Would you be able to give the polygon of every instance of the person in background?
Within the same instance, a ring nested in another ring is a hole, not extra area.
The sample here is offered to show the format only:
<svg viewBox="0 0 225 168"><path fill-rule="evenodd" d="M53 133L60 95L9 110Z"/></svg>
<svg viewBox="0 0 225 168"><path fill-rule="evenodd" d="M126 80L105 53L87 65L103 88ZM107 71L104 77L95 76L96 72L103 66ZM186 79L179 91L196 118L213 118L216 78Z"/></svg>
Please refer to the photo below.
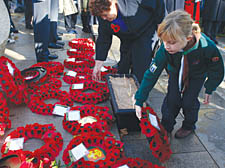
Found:
<svg viewBox="0 0 225 168"><path fill-rule="evenodd" d="M77 34L76 29L75 31L76 27L77 17L78 12L77 5L77 1L75 0L59 0L59 13L63 13L64 17L65 26L67 33L72 34Z"/></svg>
<svg viewBox="0 0 225 168"><path fill-rule="evenodd" d="M178 9L184 9L184 6L185 0L164 0L167 11L169 13Z"/></svg>
<svg viewBox="0 0 225 168"><path fill-rule="evenodd" d="M33 29L32 23L33 11L32 0L24 0L25 12L25 25L26 29Z"/></svg>
<svg viewBox="0 0 225 168"><path fill-rule="evenodd" d="M143 80L135 96L136 101L135 105L136 115L140 120L141 116L141 108L148 97L148 96L158 79L163 69L167 67L169 75L167 93L161 108L162 116L161 122L170 136L176 122L176 118L182 108L184 116L182 126L175 134L175 138L184 138L191 134L196 127L195 125L198 119L198 114L200 105L198 97L202 87L204 84L205 90L204 104L208 104L210 100L210 96L216 89L224 78L224 66L221 54L214 43L203 33L201 33L199 26L192 20L191 15L184 11L178 10L168 14L161 24L158 27L157 33L159 37L163 42L156 54L156 55L151 64L149 69L145 72Z"/></svg>
<svg viewBox="0 0 225 168"><path fill-rule="evenodd" d="M216 39L216 36L219 30L221 23L225 21L225 1L223 0L205 0L204 3L204 7L202 16L203 22L204 33L210 37L217 45L218 43Z"/></svg>
<svg viewBox="0 0 225 168"><path fill-rule="evenodd" d="M89 9L89 0L81 0L80 4L81 8L81 19L83 27L82 31L86 33L92 33L91 24L90 26L91 15Z"/></svg>
<svg viewBox="0 0 225 168"><path fill-rule="evenodd" d="M112 41L112 36L115 35L119 38L121 42L120 47L120 60L118 64L118 73L125 74L134 73L140 83L144 73L149 66L152 58L152 39L158 24L162 21L165 13L165 8L163 0L155 0L147 1L143 0L139 3L135 0L90 0L89 4L89 8L92 15L98 16L99 25L98 30L98 37L96 43L96 61L92 76L94 80L100 80L100 76L101 68L103 64L107 57Z"/></svg>

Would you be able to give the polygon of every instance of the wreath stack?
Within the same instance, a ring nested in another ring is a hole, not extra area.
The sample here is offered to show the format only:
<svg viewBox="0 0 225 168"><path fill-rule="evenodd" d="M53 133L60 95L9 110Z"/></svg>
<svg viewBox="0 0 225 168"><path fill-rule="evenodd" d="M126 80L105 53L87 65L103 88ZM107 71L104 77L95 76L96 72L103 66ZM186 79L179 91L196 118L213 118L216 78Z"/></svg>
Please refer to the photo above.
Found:
<svg viewBox="0 0 225 168"><path fill-rule="evenodd" d="M2 154L3 157L9 155L13 154L17 154L21 159L22 162L25 162L29 160L33 163L34 168L39 168L40 164L41 164L47 167L50 167L51 161L54 161L56 157L62 149L63 143L63 139L60 133L56 131L55 126L54 128L53 124L41 125L37 123L33 123L35 124L27 125L24 127L19 127L8 135L1 149ZM41 147L33 151L23 151L23 149L14 150L10 150L10 142L16 138L24 138L25 143L28 139L35 138L43 140L46 144Z"/></svg>
<svg viewBox="0 0 225 168"><path fill-rule="evenodd" d="M79 102L83 104L96 104L104 101L108 99L109 95L109 90L107 86L107 85L91 80L90 80L79 83L78 83L71 85L70 89L70 93L74 101ZM77 85L75 84L79 84L83 85L83 88L81 89L73 89L74 85ZM96 92L88 93L84 91L90 90L90 89L95 91Z"/></svg>
<svg viewBox="0 0 225 168"><path fill-rule="evenodd" d="M122 150L123 144L123 143L119 141L116 140L110 132L103 132L99 133L92 132L84 134L83 134L72 139L65 150L64 149L63 158L64 163L70 167L83 168L83 167L98 168L109 168L114 164L121 158L124 157L123 148ZM81 144L81 143L88 149L89 153L82 158L76 161L71 160L71 156L69 155L69 151L70 151L77 146Z"/></svg>
<svg viewBox="0 0 225 168"><path fill-rule="evenodd" d="M68 72L70 71L66 72L65 71L63 78L64 82L69 83L67 84L72 84L80 82L83 82L87 80L91 80L92 78L93 77L84 73L76 73L75 71L76 75L75 77L73 76L68 75Z"/></svg>
<svg viewBox="0 0 225 168"><path fill-rule="evenodd" d="M69 121L68 122L66 114L64 117L63 124L63 128L69 132L73 135L76 135L84 133L93 132L91 131L99 132L103 130L107 130L109 129L110 121L112 121L112 117L108 112L109 109L107 107L103 107L91 105L85 105L83 106L79 106L73 107L69 110L72 111L79 111L81 120L77 121ZM89 117L90 118L92 122L90 124L90 120L88 123L82 122L82 119L87 119L87 121ZM107 122L108 120L108 124Z"/></svg>
<svg viewBox="0 0 225 168"><path fill-rule="evenodd" d="M121 166L121 167L125 165L126 165L130 168L165 168L157 165L155 165L148 161L138 158L126 158L124 159L119 160L116 164L111 167L112 168L117 168Z"/></svg>
<svg viewBox="0 0 225 168"><path fill-rule="evenodd" d="M142 108L142 116L140 125L142 132L147 138L149 142L150 146L150 148L152 151L153 156L159 159L159 161L163 162L169 159L172 153L168 139L167 133L166 131L160 123L160 121L157 115L153 110L152 108L148 107L144 108ZM157 119L160 130L159 130L151 124L150 120L149 119L149 114L150 114L154 115Z"/></svg>
<svg viewBox="0 0 225 168"><path fill-rule="evenodd" d="M20 104L27 100L27 96L26 89L26 85L24 80L20 72L20 71L11 60L3 56L1 57L0 58L0 84L2 88L2 89L6 94L8 98L9 96L10 101L14 102L16 104Z"/></svg>
<svg viewBox="0 0 225 168"><path fill-rule="evenodd" d="M7 103L4 97L3 93L0 92L0 136L4 135L5 131L5 129L10 129L11 127L11 121L9 119L9 110L7 106Z"/></svg>
<svg viewBox="0 0 225 168"><path fill-rule="evenodd" d="M74 49L78 49L76 50L81 51L85 52L88 51L94 52L94 47L95 43L90 39L85 38L81 38L79 39L74 39L69 42L69 46Z"/></svg>
<svg viewBox="0 0 225 168"><path fill-rule="evenodd" d="M31 96L29 104L28 102L28 107L30 108L32 112L39 114L46 115L52 115L53 110L55 105L58 104L62 105L71 106L73 105L73 101L71 99L69 94L65 91L60 90L58 89L54 89L48 90L45 88L44 88L37 92L32 95ZM43 101L51 98L56 99L57 99L61 100L53 105L51 104L47 104Z"/></svg>
<svg viewBox="0 0 225 168"><path fill-rule="evenodd" d="M68 49L67 51L67 55L70 57L74 58L79 57L93 57L95 53L94 51L80 51L76 49Z"/></svg>
<svg viewBox="0 0 225 168"><path fill-rule="evenodd" d="M64 60L64 66L69 69L72 70L73 70L77 68L90 68L94 67L95 63L95 62L94 58L90 57L84 57L86 56L78 57L73 57L71 56Z"/></svg>

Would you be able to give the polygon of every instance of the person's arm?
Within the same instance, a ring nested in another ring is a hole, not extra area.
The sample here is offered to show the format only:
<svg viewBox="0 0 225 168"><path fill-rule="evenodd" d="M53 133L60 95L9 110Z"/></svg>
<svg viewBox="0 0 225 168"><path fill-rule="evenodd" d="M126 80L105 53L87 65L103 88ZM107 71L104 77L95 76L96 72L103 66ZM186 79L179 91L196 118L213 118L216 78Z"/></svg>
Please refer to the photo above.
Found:
<svg viewBox="0 0 225 168"><path fill-rule="evenodd" d="M209 46L207 50L206 49L207 59L206 61L208 65L207 68L207 77L208 77L204 85L205 89L205 98L204 103L207 104L209 103L209 95L211 95L213 91L217 90L216 89L222 81L224 77L224 66L222 57L219 51L216 47L217 46Z"/></svg>

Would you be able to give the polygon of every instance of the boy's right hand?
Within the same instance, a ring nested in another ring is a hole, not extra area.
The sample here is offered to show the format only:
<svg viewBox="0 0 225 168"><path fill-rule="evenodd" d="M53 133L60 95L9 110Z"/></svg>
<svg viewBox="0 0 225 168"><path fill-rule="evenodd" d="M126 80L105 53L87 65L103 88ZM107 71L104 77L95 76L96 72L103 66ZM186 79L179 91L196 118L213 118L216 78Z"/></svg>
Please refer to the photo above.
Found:
<svg viewBox="0 0 225 168"><path fill-rule="evenodd" d="M141 107L137 105L135 105L136 115L139 120L140 120L142 116L142 112L141 114L142 107Z"/></svg>

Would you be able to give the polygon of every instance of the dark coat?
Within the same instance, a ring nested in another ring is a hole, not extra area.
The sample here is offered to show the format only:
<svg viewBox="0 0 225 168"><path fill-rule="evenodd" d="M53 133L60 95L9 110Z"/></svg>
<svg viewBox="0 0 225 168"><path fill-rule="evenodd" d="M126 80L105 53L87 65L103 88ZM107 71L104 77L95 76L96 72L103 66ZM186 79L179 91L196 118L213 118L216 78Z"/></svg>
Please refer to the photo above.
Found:
<svg viewBox="0 0 225 168"><path fill-rule="evenodd" d="M175 10L180 9L184 9L184 4L185 0L164 0L166 7L166 8L168 12L169 13Z"/></svg>
<svg viewBox="0 0 225 168"><path fill-rule="evenodd" d="M203 18L204 20L217 21L225 21L225 0L205 0L203 14Z"/></svg>

